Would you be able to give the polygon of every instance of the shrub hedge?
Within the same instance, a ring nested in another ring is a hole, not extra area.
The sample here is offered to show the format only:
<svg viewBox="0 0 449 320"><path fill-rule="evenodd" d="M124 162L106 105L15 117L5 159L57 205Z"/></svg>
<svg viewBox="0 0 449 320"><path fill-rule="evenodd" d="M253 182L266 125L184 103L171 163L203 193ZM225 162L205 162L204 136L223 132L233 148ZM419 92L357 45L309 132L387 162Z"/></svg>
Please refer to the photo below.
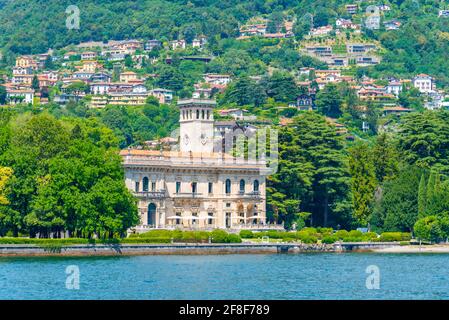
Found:
<svg viewBox="0 0 449 320"><path fill-rule="evenodd" d="M398 232L385 232L380 235L380 241L387 241L385 242L392 241L410 241L411 239L411 235L410 233Z"/></svg>
<svg viewBox="0 0 449 320"><path fill-rule="evenodd" d="M267 236L272 239L281 239L285 241L297 241L299 240L305 243L317 243L319 240L323 243L329 244L334 243L337 241L350 242L360 242L393 241L409 241L411 237L410 233L390 232L383 233L379 236L374 232L369 232L363 233L358 230L353 230L349 231L343 230L339 230L335 232L330 228L305 228L295 232L277 231L257 232L253 232L249 230L244 230L240 231L240 237L244 239L260 238Z"/></svg>
<svg viewBox="0 0 449 320"><path fill-rule="evenodd" d="M106 240L77 238L51 239L21 238L8 237L0 238L0 244L34 244L48 247L81 244L105 244L124 243L128 244L135 243L170 243L173 241L180 242L207 243L210 238L212 243L241 243L243 239L261 238L266 236L272 239L279 239L285 242L298 241L305 243L316 243L320 241L327 244L335 243L336 241L351 242L383 241L388 242L394 241L401 242L406 242L411 240L411 233L395 232L384 232L379 236L373 232L363 233L357 230L345 231L347 230L339 230L335 232L329 228L304 228L299 231L279 231L253 232L249 230L243 230L238 234L229 234L224 230L216 229L211 232L201 231L159 230L153 230L140 234L131 234L128 238L120 239L110 239Z"/></svg>

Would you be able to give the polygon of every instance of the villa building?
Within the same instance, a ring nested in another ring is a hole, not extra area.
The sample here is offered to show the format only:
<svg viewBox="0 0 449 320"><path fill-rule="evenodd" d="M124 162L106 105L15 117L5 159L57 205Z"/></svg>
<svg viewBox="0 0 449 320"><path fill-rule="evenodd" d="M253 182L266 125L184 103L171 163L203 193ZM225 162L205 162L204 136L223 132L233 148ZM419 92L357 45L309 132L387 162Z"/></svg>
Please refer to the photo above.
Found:
<svg viewBox="0 0 449 320"><path fill-rule="evenodd" d="M217 128L213 116L215 101L211 100L190 99L177 101L180 112L179 144L170 151L129 149L121 151L125 170L126 185L138 199L138 206L141 222L137 230L152 228L175 228L202 229L225 228L266 228L265 177L267 170L264 156L253 159L249 157L233 157L229 151L229 139L225 138L230 134L235 139L234 131L228 129L222 130ZM236 141L231 138L231 149ZM247 138L247 132L242 131Z"/></svg>
<svg viewBox="0 0 449 320"><path fill-rule="evenodd" d="M430 76L426 74L419 74L412 79L413 85L416 88L422 93L430 93L434 91L433 89L434 89L433 77Z"/></svg>

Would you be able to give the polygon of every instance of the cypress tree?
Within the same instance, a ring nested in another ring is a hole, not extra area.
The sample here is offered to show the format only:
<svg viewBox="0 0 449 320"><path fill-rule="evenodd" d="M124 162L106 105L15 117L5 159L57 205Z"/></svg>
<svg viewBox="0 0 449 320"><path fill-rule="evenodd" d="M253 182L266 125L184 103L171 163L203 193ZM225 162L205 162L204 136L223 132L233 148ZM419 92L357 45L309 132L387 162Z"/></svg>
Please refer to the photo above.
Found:
<svg viewBox="0 0 449 320"><path fill-rule="evenodd" d="M421 177L418 190L418 214L419 218L421 218L425 216L426 212L427 201L426 186L426 180L424 174L422 174Z"/></svg>
<svg viewBox="0 0 449 320"><path fill-rule="evenodd" d="M374 196L375 189L377 185L376 181L375 170L371 154L371 150L367 144L360 144L353 147L349 150L350 157L349 162L349 167L351 175L351 184L353 211L353 215L361 225L366 225L370 218L372 211L372 207L371 207Z"/></svg>
<svg viewBox="0 0 449 320"><path fill-rule="evenodd" d="M435 178L436 180L435 173L433 172L431 172L428 180L426 194L426 200L427 206L431 205L435 194L434 192L435 184Z"/></svg>

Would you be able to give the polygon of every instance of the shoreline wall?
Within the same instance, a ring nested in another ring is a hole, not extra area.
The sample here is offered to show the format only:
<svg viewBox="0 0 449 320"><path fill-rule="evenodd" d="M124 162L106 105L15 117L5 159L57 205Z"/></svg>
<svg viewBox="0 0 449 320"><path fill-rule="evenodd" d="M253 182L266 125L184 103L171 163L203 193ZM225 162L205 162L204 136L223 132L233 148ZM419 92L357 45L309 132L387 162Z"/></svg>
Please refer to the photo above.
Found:
<svg viewBox="0 0 449 320"><path fill-rule="evenodd" d="M73 245L57 247L43 247L35 245L0 245L0 257L24 256L110 256L133 255L202 255L225 254L264 254L287 253L337 252L368 251L393 247L400 245L396 243L358 243L314 244L291 243L285 244L252 244L242 243L240 244L131 244L109 245Z"/></svg>

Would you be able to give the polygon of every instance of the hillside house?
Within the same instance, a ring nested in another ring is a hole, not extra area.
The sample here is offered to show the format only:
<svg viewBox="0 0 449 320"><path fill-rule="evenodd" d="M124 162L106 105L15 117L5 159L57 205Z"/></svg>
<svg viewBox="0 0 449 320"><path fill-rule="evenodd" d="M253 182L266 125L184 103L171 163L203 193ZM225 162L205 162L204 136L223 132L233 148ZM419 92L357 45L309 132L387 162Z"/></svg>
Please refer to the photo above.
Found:
<svg viewBox="0 0 449 320"><path fill-rule="evenodd" d="M156 88L151 90L150 89L149 94L152 96L156 97L159 101L160 103L167 104L172 102L174 94L172 90L165 89L161 88Z"/></svg>
<svg viewBox="0 0 449 320"><path fill-rule="evenodd" d="M119 77L121 82L127 83L132 82L138 79L137 74L135 72L129 71L125 71L127 72L122 72Z"/></svg>
<svg viewBox="0 0 449 320"><path fill-rule="evenodd" d="M383 107L383 115L386 116L390 114L402 115L402 114L411 112L412 110L412 109L401 107L403 106L387 106Z"/></svg>
<svg viewBox="0 0 449 320"><path fill-rule="evenodd" d="M158 40L154 39L150 40L149 40L145 43L144 48L145 51L150 51L156 48L160 48L162 46L162 42Z"/></svg>
<svg viewBox="0 0 449 320"><path fill-rule="evenodd" d="M384 28L387 30L397 30L400 28L401 24L402 23L396 20L391 20L389 21L384 21Z"/></svg>
<svg viewBox="0 0 449 320"><path fill-rule="evenodd" d="M390 81L386 87L386 92L393 95L398 96L402 91L403 87L403 83L399 81L393 80L391 81Z"/></svg>
<svg viewBox="0 0 449 320"><path fill-rule="evenodd" d="M25 103L30 104L28 103L33 103L34 97L34 90L30 89L19 89L21 90L13 89L8 89L10 88L6 89L6 99L9 104L16 104Z"/></svg>
<svg viewBox="0 0 449 320"><path fill-rule="evenodd" d="M172 50L183 49L187 48L186 47L186 41L182 39L180 40L176 40L170 41L170 46Z"/></svg>
<svg viewBox="0 0 449 320"><path fill-rule="evenodd" d="M307 49L305 50L309 53L308 54L314 55L322 57L331 56L332 54L332 47L328 46L309 46L305 48Z"/></svg>
<svg viewBox="0 0 449 320"><path fill-rule="evenodd" d="M357 13L358 9L358 5L356 4L349 4L345 6L346 10L347 13L352 15Z"/></svg>
<svg viewBox="0 0 449 320"><path fill-rule="evenodd" d="M414 87L418 89L421 93L430 93L434 91L434 78L426 74L419 74L412 79L412 83Z"/></svg>
<svg viewBox="0 0 449 320"><path fill-rule="evenodd" d="M89 51L81 53L81 60L91 60L96 59L97 55L97 53L92 51Z"/></svg>
<svg viewBox="0 0 449 320"><path fill-rule="evenodd" d="M231 79L231 76L227 74L204 74L203 78L206 83L213 85L221 85L226 86L230 83Z"/></svg>

